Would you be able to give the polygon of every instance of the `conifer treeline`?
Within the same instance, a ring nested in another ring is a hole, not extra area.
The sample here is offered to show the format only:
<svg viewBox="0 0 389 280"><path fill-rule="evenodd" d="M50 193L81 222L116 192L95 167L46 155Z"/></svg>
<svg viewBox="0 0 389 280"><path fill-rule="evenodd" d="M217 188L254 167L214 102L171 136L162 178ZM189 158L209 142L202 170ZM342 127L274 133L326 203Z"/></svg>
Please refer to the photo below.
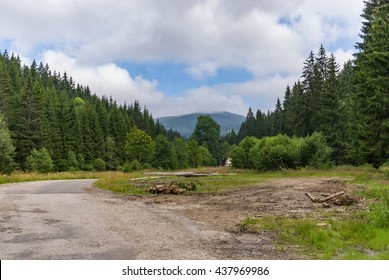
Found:
<svg viewBox="0 0 389 280"><path fill-rule="evenodd" d="M333 54L328 55L325 49L322 45L317 53L311 52L305 61L301 78L292 87L287 86L282 104L278 98L274 112L265 113L258 110L255 115L250 107L245 121L237 134L233 132L226 136L226 140L231 144L237 144L246 137L251 136L259 138L281 134L303 137L310 135L317 131L322 133L333 150L332 159L337 164L352 164L356 165L370 163L376 168L383 164L389 158L389 45L388 41L389 27L389 2L384 0L370 0L365 2L365 8L362 15L364 20L361 31L362 42L356 45L358 51L355 55L355 59L344 64L341 70Z"/></svg>
<svg viewBox="0 0 389 280"><path fill-rule="evenodd" d="M154 140L160 135L172 139L180 134L171 131L167 131L159 122L155 122L146 107L142 108L138 101L130 105L119 105L111 98L104 97L100 98L90 92L89 88L75 83L66 73L51 72L48 65L38 64L34 61L30 67L22 66L19 58L6 51L0 55L0 115L2 122L7 124L14 148L13 156L15 163L14 168L28 169L27 159L33 150L45 149L49 154L53 163L54 170L60 171L69 170L92 169L96 164L96 160L103 161L106 169L116 169L128 161L126 146L128 133L135 127L143 131Z"/></svg>

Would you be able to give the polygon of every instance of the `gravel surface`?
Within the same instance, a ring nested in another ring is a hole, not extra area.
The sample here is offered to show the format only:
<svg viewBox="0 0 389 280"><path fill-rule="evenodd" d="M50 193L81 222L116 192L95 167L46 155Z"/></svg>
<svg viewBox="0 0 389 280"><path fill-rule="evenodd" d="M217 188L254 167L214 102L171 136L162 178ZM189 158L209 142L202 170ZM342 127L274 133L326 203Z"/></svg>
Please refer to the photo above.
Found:
<svg viewBox="0 0 389 280"><path fill-rule="evenodd" d="M212 259L213 257L207 250L207 237L192 220L141 202L130 201L92 187L93 180L66 180L58 181L35 182L0 185L0 259Z"/></svg>

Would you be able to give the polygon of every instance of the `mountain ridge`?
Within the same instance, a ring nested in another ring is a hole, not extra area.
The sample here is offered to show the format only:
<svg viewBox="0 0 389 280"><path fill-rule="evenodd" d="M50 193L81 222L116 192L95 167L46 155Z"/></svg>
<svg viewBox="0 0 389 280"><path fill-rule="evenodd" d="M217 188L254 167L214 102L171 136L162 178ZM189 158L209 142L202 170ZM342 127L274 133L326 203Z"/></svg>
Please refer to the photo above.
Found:
<svg viewBox="0 0 389 280"><path fill-rule="evenodd" d="M220 112L202 112L192 113L176 116L170 116L158 118L159 122L167 129L172 129L178 132L185 137L190 137L194 130L197 120L199 116L209 115L220 125L221 129L221 134L224 135L233 130L237 132L240 128L241 124L244 122L245 118L244 116L225 111Z"/></svg>

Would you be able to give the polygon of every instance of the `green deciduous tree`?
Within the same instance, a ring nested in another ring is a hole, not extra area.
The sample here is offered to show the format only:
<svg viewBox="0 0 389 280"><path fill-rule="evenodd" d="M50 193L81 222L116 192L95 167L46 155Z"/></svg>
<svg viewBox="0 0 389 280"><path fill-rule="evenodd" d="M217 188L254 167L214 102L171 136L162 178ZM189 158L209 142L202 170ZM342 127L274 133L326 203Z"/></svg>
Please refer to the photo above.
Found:
<svg viewBox="0 0 389 280"><path fill-rule="evenodd" d="M215 121L208 115L206 116L199 116L192 136L193 139L196 140L199 145L203 145L203 143L206 143L208 151L210 152L214 160L213 164L217 164L221 162L221 157L219 148L220 144L220 125Z"/></svg>
<svg viewBox="0 0 389 280"><path fill-rule="evenodd" d="M156 138L155 143L155 148L154 157L152 165L157 168L168 169L175 169L174 154L172 146L172 145L164 135L160 135Z"/></svg>
<svg viewBox="0 0 389 280"><path fill-rule="evenodd" d="M127 139L126 143L125 150L127 161L132 162L130 161L137 160L142 164L149 163L152 161L155 148L155 144L152 138L145 132L141 130L136 127L134 127L131 132L127 134Z"/></svg>
<svg viewBox="0 0 389 280"><path fill-rule="evenodd" d="M45 173L47 173L53 170L54 166L53 162L47 150L44 148L38 150L34 148L31 153L27 158L26 163L27 169L34 172Z"/></svg>

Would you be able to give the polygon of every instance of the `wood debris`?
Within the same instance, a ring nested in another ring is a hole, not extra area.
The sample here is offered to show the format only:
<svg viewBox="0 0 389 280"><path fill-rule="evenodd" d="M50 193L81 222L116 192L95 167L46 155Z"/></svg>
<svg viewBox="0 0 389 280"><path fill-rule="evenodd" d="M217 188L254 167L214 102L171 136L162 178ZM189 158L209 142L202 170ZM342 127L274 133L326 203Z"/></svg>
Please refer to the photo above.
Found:
<svg viewBox="0 0 389 280"><path fill-rule="evenodd" d="M337 193L331 194L322 198L317 198L312 196L310 193L306 192L305 195L309 197L312 202L317 203L323 203L338 197L344 194L344 191L342 191Z"/></svg>
<svg viewBox="0 0 389 280"><path fill-rule="evenodd" d="M216 173L204 173L186 172L146 172L145 175L150 175L165 176L169 176L188 177L199 177L216 176L220 174Z"/></svg>
<svg viewBox="0 0 389 280"><path fill-rule="evenodd" d="M147 191L154 194L180 194L186 191L185 190L185 189L172 185L157 185L149 188Z"/></svg>

